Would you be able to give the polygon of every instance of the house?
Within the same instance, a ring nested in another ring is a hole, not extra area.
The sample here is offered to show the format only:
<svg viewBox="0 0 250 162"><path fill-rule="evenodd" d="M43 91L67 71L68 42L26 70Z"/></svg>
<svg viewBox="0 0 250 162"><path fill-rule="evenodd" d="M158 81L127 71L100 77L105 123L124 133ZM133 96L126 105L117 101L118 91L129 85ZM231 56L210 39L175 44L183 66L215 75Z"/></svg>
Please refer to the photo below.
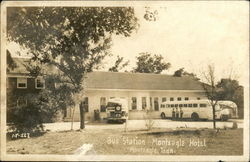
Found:
<svg viewBox="0 0 250 162"><path fill-rule="evenodd" d="M87 74L87 77L85 82L86 88L86 92L83 103L86 109L85 116L87 120L92 120L94 117L94 110L99 110L102 119L106 116L105 107L108 99L120 97L127 100L129 107L129 119L144 119L147 111L151 110L150 112L154 118L160 118L159 105L160 107L161 102L179 100L190 100L206 98L201 82L197 81L190 77L185 76L181 77L174 77L170 75L160 74L133 73L117 72L106 72L96 71ZM9 99L9 103L24 104L27 102L22 99L22 94L27 93L34 93L34 94L47 87L47 83L42 77L34 78L30 77L22 66L21 62L25 62L25 59L15 59L18 65L15 70L8 72L8 92L15 91L15 96ZM80 121L79 108L74 109L72 108L68 108L64 114L64 121L70 121L74 111L74 121Z"/></svg>

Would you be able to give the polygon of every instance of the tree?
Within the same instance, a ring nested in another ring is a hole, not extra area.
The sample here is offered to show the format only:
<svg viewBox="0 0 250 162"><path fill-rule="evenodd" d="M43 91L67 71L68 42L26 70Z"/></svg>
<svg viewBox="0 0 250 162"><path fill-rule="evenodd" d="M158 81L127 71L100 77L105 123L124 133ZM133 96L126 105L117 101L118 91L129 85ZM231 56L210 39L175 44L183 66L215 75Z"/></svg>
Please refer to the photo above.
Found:
<svg viewBox="0 0 250 162"><path fill-rule="evenodd" d="M195 75L197 74L191 73L190 73L184 70L184 68L181 68L175 71L173 76L176 77L188 76L191 77L196 80L201 80Z"/></svg>
<svg viewBox="0 0 250 162"><path fill-rule="evenodd" d="M129 60L123 63L123 61L124 57L117 56L117 60L115 61L115 65L109 68L109 71L113 72L117 72L121 70L129 64Z"/></svg>
<svg viewBox="0 0 250 162"><path fill-rule="evenodd" d="M212 107L213 124L213 128L216 129L216 123L215 110L217 103L218 102L220 97L219 96L220 94L217 87L216 88L215 69L213 65L208 65L208 67L207 71L203 72L203 76L205 80L203 81L207 82L202 84L205 94L208 99L209 100Z"/></svg>
<svg viewBox="0 0 250 162"><path fill-rule="evenodd" d="M32 55L32 60L44 64L55 66L62 74L64 83L72 87L69 95L74 96L74 102L76 106L79 106L81 115L80 118L80 129L84 129L84 109L81 103L83 101L85 85L84 81L87 73L100 66L102 60L111 53L109 51L110 48L113 34L119 35L130 36L133 31L138 27L137 19L134 14L134 9L130 7L25 7L13 7L7 9L7 32L8 40L16 42L28 49Z"/></svg>
<svg viewBox="0 0 250 162"><path fill-rule="evenodd" d="M181 68L175 71L173 76L176 77L181 77L183 75L184 69L185 68Z"/></svg>
<svg viewBox="0 0 250 162"><path fill-rule="evenodd" d="M11 55L12 54L8 51L10 50L7 50L7 72L8 72L16 68L17 66Z"/></svg>
<svg viewBox="0 0 250 162"><path fill-rule="evenodd" d="M164 59L162 55L156 55L156 54L152 56L151 54L146 52L147 53L140 53L139 56L135 57L137 58L136 66L133 70L132 72L139 73L153 73L158 74L162 72L164 70L166 70L170 68L171 64L164 61L163 59Z"/></svg>
<svg viewBox="0 0 250 162"><path fill-rule="evenodd" d="M221 89L220 94L220 100L228 100L232 101L236 103L239 111L239 115L242 119L244 113L243 108L244 104L243 102L244 98L243 93L243 87L239 85L239 82L237 80L229 78L223 78L225 79L221 79L220 82L218 82L216 86Z"/></svg>

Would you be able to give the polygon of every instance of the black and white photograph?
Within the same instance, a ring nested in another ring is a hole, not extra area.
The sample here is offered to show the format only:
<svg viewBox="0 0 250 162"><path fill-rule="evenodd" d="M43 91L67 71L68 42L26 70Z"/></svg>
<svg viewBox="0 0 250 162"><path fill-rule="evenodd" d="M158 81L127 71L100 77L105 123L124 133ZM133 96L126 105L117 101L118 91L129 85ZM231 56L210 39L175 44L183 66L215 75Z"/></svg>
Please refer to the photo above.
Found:
<svg viewBox="0 0 250 162"><path fill-rule="evenodd" d="M32 1L3 1L1 7L1 161L132 161L249 161L249 2L245 1Z"/></svg>

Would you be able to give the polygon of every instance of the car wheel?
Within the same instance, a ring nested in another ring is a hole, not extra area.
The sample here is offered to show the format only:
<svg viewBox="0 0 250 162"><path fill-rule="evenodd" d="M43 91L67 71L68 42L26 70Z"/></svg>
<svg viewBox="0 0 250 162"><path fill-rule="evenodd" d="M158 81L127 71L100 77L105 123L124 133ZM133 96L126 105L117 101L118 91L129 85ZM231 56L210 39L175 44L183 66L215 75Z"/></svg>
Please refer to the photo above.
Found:
<svg viewBox="0 0 250 162"><path fill-rule="evenodd" d="M192 113L191 118L193 121L198 121L199 119L199 115L196 113Z"/></svg>
<svg viewBox="0 0 250 162"><path fill-rule="evenodd" d="M165 119L166 118L165 113L161 113L161 119Z"/></svg>

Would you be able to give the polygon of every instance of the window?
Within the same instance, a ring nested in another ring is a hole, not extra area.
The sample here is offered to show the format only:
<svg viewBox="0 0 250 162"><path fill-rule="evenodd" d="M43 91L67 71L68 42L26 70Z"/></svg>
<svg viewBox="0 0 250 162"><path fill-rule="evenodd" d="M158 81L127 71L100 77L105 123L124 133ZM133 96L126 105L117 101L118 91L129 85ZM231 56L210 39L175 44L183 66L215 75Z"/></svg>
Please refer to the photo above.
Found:
<svg viewBox="0 0 250 162"><path fill-rule="evenodd" d="M180 101L181 101L181 97L178 97L177 100Z"/></svg>
<svg viewBox="0 0 250 162"><path fill-rule="evenodd" d="M183 107L183 104L179 104L179 107Z"/></svg>
<svg viewBox="0 0 250 162"><path fill-rule="evenodd" d="M27 78L17 78L17 88L27 88Z"/></svg>
<svg viewBox="0 0 250 162"><path fill-rule="evenodd" d="M189 100L189 97L185 97L185 100Z"/></svg>
<svg viewBox="0 0 250 162"><path fill-rule="evenodd" d="M192 104L188 104L188 107L192 107Z"/></svg>
<svg viewBox="0 0 250 162"><path fill-rule="evenodd" d="M172 97L171 96L170 101L174 101L174 98Z"/></svg>
<svg viewBox="0 0 250 162"><path fill-rule="evenodd" d="M161 104L161 108L165 108L165 105L163 104Z"/></svg>
<svg viewBox="0 0 250 162"><path fill-rule="evenodd" d="M132 101L131 105L132 109L133 110L137 109L137 98L136 97L132 97Z"/></svg>
<svg viewBox="0 0 250 162"><path fill-rule="evenodd" d="M147 104L146 101L146 97L142 97L142 108L143 110L146 109Z"/></svg>
<svg viewBox="0 0 250 162"><path fill-rule="evenodd" d="M154 107L155 111L159 111L159 104L158 97L155 97L154 100Z"/></svg>
<svg viewBox="0 0 250 162"><path fill-rule="evenodd" d="M18 97L17 101L17 105L18 107L27 106L27 99L22 96Z"/></svg>
<svg viewBox="0 0 250 162"><path fill-rule="evenodd" d="M171 104L171 107L174 107L174 104Z"/></svg>
<svg viewBox="0 0 250 162"><path fill-rule="evenodd" d="M207 105L205 104L200 104L200 107L207 107Z"/></svg>
<svg viewBox="0 0 250 162"><path fill-rule="evenodd" d="M193 104L193 107L198 107L198 104Z"/></svg>
<svg viewBox="0 0 250 162"><path fill-rule="evenodd" d="M197 97L197 100L200 100L200 97Z"/></svg>
<svg viewBox="0 0 250 162"><path fill-rule="evenodd" d="M164 97L162 98L162 102L164 102L168 100L166 99L168 98Z"/></svg>
<svg viewBox="0 0 250 162"><path fill-rule="evenodd" d="M36 78L35 81L35 88L38 89L44 89L45 87L45 80L44 79L40 77L41 78Z"/></svg>
<svg viewBox="0 0 250 162"><path fill-rule="evenodd" d="M183 104L183 107L187 107L187 104Z"/></svg>
<svg viewBox="0 0 250 162"><path fill-rule="evenodd" d="M178 107L178 104L175 104L175 107Z"/></svg>
<svg viewBox="0 0 250 162"><path fill-rule="evenodd" d="M83 107L85 111L85 112L89 112L88 98L89 97L84 97L84 99L82 103L83 103Z"/></svg>
<svg viewBox="0 0 250 162"><path fill-rule="evenodd" d="M114 99L116 97L110 97L110 99Z"/></svg>
<svg viewBox="0 0 250 162"><path fill-rule="evenodd" d="M100 100L100 112L106 112L106 98L105 97L101 97Z"/></svg>

